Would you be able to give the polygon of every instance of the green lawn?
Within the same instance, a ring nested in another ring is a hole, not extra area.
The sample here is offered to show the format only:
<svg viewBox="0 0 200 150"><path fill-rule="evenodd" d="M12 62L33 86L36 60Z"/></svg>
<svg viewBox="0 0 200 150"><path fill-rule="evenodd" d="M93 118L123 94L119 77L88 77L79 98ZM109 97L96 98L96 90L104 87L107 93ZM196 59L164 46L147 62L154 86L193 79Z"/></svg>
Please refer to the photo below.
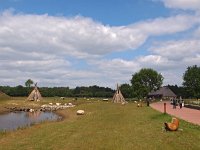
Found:
<svg viewBox="0 0 200 150"><path fill-rule="evenodd" d="M196 100L198 99L187 99L183 102L185 102L185 104L196 105L196 106L200 106L200 99Z"/></svg>
<svg viewBox="0 0 200 150"><path fill-rule="evenodd" d="M149 149L147 150L156 149L178 149L182 150L187 149L191 149L196 150L200 149L200 126L196 126L181 120L180 127L184 131L170 132L163 132L162 128L165 121L171 121L171 117L160 113L146 106L138 108L135 103L130 103L124 106L120 104L114 104L110 102L94 101L95 102L79 100L76 107L58 112L65 116L65 120L58 122L45 122L25 129L21 129L11 132L0 133L0 150L8 150L12 149L23 150L31 150L35 149L48 150L110 150L116 150ZM77 116L75 112L79 109L83 109L86 111L86 115L81 116Z"/></svg>

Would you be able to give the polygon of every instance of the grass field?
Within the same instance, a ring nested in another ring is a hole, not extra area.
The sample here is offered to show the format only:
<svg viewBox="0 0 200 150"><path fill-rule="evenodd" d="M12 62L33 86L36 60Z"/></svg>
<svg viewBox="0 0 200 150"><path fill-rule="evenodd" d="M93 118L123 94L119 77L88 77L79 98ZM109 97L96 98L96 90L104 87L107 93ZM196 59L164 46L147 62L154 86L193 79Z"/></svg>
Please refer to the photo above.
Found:
<svg viewBox="0 0 200 150"><path fill-rule="evenodd" d="M196 150L200 149L200 126L193 125L184 121L180 120L180 127L184 131L170 132L163 132L162 128L165 121L170 122L172 117L160 113L146 106L138 108L133 102L126 105L116 104L109 102L104 102L95 100L89 101L78 100L76 107L60 111L58 112L66 117L64 120L59 122L45 122L31 127L10 132L0 132L0 150L9 150L13 149L22 150L31 150L35 149L48 150L115 150L149 149L147 150L156 149L182 149L180 150L189 149ZM23 100L14 100L10 101L6 101L0 102L1 107L7 104L11 105L13 102L20 105L28 103ZM87 113L82 116L77 116L75 112L79 109L84 109ZM51 102L54 99L47 99L40 103Z"/></svg>
<svg viewBox="0 0 200 150"><path fill-rule="evenodd" d="M198 99L187 99L183 102L185 102L185 104L189 104L193 105L200 106L200 99L196 100Z"/></svg>

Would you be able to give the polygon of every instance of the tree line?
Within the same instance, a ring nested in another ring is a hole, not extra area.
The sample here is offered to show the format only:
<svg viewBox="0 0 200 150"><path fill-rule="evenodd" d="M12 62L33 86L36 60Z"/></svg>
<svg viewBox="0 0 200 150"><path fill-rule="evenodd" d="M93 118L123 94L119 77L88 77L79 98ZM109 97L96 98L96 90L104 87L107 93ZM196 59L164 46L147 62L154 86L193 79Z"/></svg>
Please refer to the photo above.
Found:
<svg viewBox="0 0 200 150"><path fill-rule="evenodd" d="M114 93L114 90L110 88L106 87L101 87L94 85L95 86L84 87L84 86L73 88L75 89L71 89L68 87L40 87L38 88L40 92L43 97L56 97L54 96L63 97L112 97ZM19 85L15 87L5 86L0 86L0 90L10 96L28 96L34 88L34 87L29 86L25 87L21 85Z"/></svg>
<svg viewBox="0 0 200 150"><path fill-rule="evenodd" d="M132 77L130 81L130 84L122 84L120 88L122 93L123 94L125 98L139 98L137 99L143 98L147 96L149 92L159 89L162 86L164 78L161 74L154 70L150 68L142 68L141 70L132 75ZM65 97L112 97L115 91L113 89L106 87L100 87L96 85L92 86L86 87L83 86L74 88L75 89L71 89L68 87L40 87L39 90L42 96L45 97L52 97L56 96ZM187 68L187 69L183 75L183 82L182 86L172 85L168 85L168 86L177 96L181 96L184 98L200 98L200 68L196 65ZM5 86L0 86L0 90L7 94L11 96L28 96L28 95L33 89L33 87L30 87L35 83L30 79L28 79L25 83L25 87L21 85L19 85L15 87Z"/></svg>

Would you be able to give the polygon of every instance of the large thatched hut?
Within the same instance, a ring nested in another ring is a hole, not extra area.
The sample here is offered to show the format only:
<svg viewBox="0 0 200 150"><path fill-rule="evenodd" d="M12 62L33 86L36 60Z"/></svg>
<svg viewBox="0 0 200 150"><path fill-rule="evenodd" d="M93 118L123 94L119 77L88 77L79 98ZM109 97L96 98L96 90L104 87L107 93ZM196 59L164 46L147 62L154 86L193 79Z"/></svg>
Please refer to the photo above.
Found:
<svg viewBox="0 0 200 150"><path fill-rule="evenodd" d="M176 97L176 95L169 87L165 86L163 87L162 87L159 89L155 91L150 92L148 95L148 97L155 98L169 99L170 98Z"/></svg>

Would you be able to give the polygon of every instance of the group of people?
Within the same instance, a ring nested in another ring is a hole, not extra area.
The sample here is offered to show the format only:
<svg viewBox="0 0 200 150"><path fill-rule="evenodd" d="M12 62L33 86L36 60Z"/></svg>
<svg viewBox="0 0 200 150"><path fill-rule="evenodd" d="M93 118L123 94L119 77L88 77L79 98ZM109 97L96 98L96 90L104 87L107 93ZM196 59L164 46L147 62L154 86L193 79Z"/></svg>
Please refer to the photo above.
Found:
<svg viewBox="0 0 200 150"><path fill-rule="evenodd" d="M172 100L173 109L176 109L176 106L179 105L180 109L184 106L184 102L181 96L180 97L177 101L177 98L176 97L172 98L172 99L171 102Z"/></svg>

